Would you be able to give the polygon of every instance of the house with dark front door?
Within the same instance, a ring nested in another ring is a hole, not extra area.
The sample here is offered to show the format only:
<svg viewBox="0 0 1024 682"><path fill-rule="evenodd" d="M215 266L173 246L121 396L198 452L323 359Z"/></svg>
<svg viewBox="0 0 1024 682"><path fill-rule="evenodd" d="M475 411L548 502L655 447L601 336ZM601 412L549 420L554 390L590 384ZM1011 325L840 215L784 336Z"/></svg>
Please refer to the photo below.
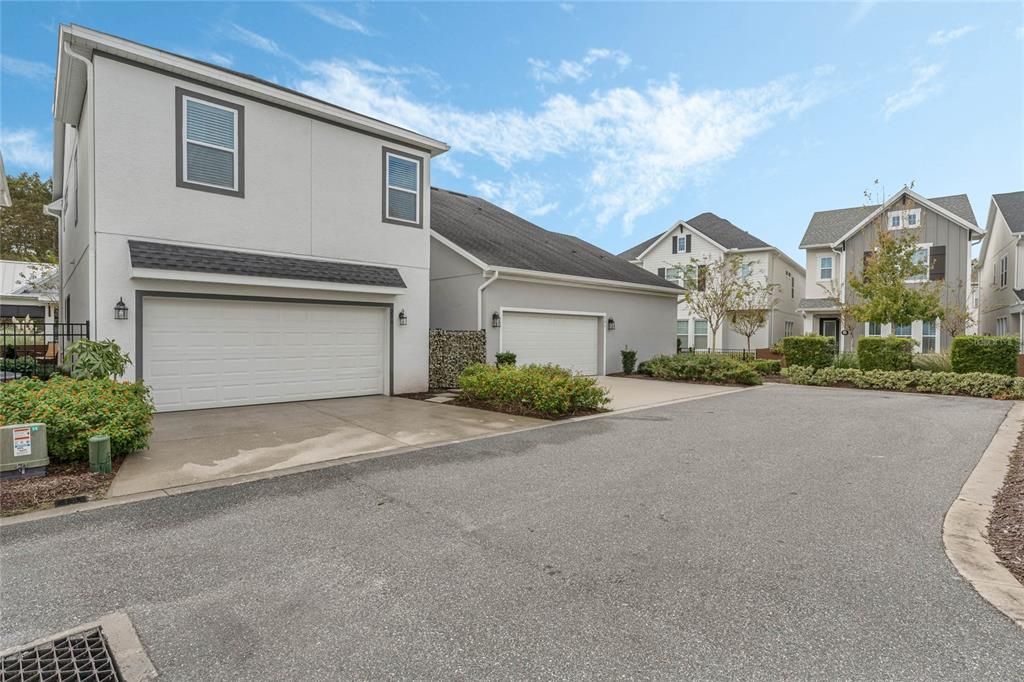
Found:
<svg viewBox="0 0 1024 682"><path fill-rule="evenodd" d="M857 323L840 315L844 305L855 302L854 293L848 285L849 276L862 272L866 258L876 245L879 230L911 231L917 243L915 259L927 266L926 271L907 284L940 282L943 306L967 307L971 276L971 245L981 239L984 233L978 226L968 198L965 194L926 198L905 187L881 204L819 211L813 214L800 244L806 255L806 287L798 309L802 316L804 333L835 337L839 351L855 351L857 339L866 336L900 336L915 339L917 352L947 352L951 342L950 335L942 330L940 320L917 320L908 325Z"/></svg>

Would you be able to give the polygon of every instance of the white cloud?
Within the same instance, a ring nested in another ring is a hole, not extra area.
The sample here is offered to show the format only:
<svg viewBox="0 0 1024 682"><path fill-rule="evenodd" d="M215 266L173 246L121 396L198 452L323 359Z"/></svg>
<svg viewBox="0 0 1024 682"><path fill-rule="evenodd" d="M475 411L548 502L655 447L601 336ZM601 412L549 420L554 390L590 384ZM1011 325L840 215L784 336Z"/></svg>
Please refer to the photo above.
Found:
<svg viewBox="0 0 1024 682"><path fill-rule="evenodd" d="M546 192L577 197L601 226L620 220L628 234L635 220L667 202L671 194L715 165L734 157L747 141L785 116L793 117L821 100L827 93L826 77L818 75L809 78L785 77L755 88L685 92L675 80L652 82L642 89L626 87L594 91L584 99L565 94L550 95L535 110L507 109L472 111L448 104L418 102L405 88L401 79L360 69L356 64L340 61L320 61L307 65L309 76L294 85L297 89L348 108L445 140L453 146L452 156L468 154L488 158L503 168L503 178L524 165L555 157L569 157L582 167L560 186L542 187L539 195L523 176L506 184L480 184L478 189L506 204L542 211L551 201Z"/></svg>
<svg viewBox="0 0 1024 682"><path fill-rule="evenodd" d="M209 52L204 55L205 60L223 67L231 67L235 61L232 56L216 52Z"/></svg>
<svg viewBox="0 0 1024 682"><path fill-rule="evenodd" d="M275 56L284 57L290 57L278 45L275 41L257 33L249 30L237 24L230 24L231 29L228 34L230 38L248 46Z"/></svg>
<svg viewBox="0 0 1024 682"><path fill-rule="evenodd" d="M445 154L434 159L431 163L433 171L439 170L456 178L461 178L464 172L464 168L462 164L457 161L454 155L450 154Z"/></svg>
<svg viewBox="0 0 1024 682"><path fill-rule="evenodd" d="M855 6L848 19L847 24L849 28L857 25L862 22L873 9L877 3L877 0L860 0Z"/></svg>
<svg viewBox="0 0 1024 682"><path fill-rule="evenodd" d="M474 189L485 199L492 202L513 213L525 214L531 217L541 217L557 209L559 204L547 198L543 184L536 180L525 176L513 175L512 179L506 182L501 182L490 180L475 180Z"/></svg>
<svg viewBox="0 0 1024 682"><path fill-rule="evenodd" d="M18 58L7 55L0 54L0 72L6 75L21 77L36 80L49 79L52 75L53 71L50 65L40 62L31 61Z"/></svg>
<svg viewBox="0 0 1024 682"><path fill-rule="evenodd" d="M909 88L893 94L886 98L884 109L884 115L887 120L897 113L909 109L922 103L929 98L942 90L942 85L935 81L942 71L942 66L938 64L929 64L913 68L913 80Z"/></svg>
<svg viewBox="0 0 1024 682"><path fill-rule="evenodd" d="M567 2L559 3L559 8L564 12L569 13L573 13L575 9L575 5Z"/></svg>
<svg viewBox="0 0 1024 682"><path fill-rule="evenodd" d="M928 39L928 43L934 45L945 45L961 38L976 30L976 27L972 25L966 25L958 28L946 30L946 29L939 30L931 34Z"/></svg>
<svg viewBox="0 0 1024 682"><path fill-rule="evenodd" d="M334 10L315 5L303 4L300 6L307 12L321 21L335 27L343 30L361 33L365 35L374 35L372 31L362 23L348 16Z"/></svg>
<svg viewBox="0 0 1024 682"><path fill-rule="evenodd" d="M0 150L3 154L5 163L10 166L46 171L52 166L52 152L49 142L43 140L39 132L32 129L0 129Z"/></svg>
<svg viewBox="0 0 1024 682"><path fill-rule="evenodd" d="M552 66L548 61L532 58L527 60L531 68L533 78L541 82L552 83L558 83L568 79L578 82L584 81L592 75L589 67L600 61L609 61L615 64L620 72L627 67L631 61L630 57L622 51L603 48L592 48L579 60L563 60L556 66Z"/></svg>

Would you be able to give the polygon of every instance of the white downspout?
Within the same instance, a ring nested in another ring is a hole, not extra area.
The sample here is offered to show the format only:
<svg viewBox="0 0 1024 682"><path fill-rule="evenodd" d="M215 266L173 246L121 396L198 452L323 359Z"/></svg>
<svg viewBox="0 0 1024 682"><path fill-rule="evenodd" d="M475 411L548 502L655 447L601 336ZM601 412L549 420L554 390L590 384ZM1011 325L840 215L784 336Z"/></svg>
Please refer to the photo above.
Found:
<svg viewBox="0 0 1024 682"><path fill-rule="evenodd" d="M478 288L477 301L477 309L478 313L477 318L481 329L486 329L486 325L483 318L483 291L490 285L497 280L499 276L499 272L495 271L492 277L488 279Z"/></svg>
<svg viewBox="0 0 1024 682"><path fill-rule="evenodd" d="M94 80L94 66L91 60L78 53L66 42L64 46L65 51L68 55L84 64L86 69L87 81L86 97L91 99L92 115L90 116L92 128L89 132L90 142L89 150L90 156L90 167L88 171L90 179L90 215L89 254L90 272L92 283L89 307L90 334L93 339L99 338L98 331L97 301L98 295L97 286L98 282L96 245L96 188L97 180L95 170L95 103ZM78 182L76 177L76 188Z"/></svg>
<svg viewBox="0 0 1024 682"><path fill-rule="evenodd" d="M58 245L57 245L59 289L58 294L57 310L62 312L64 297L64 282L63 263L64 241L63 218L63 211L64 199L55 200L50 203L43 206L43 214L56 218L57 224ZM60 323L60 312L54 317L54 322Z"/></svg>

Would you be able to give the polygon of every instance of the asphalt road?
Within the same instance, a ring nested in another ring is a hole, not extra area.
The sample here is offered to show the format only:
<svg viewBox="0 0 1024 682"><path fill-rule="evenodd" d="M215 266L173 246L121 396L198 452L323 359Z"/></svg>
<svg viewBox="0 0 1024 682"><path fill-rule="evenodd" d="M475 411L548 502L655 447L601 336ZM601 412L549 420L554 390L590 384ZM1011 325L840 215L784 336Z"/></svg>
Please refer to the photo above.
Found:
<svg viewBox="0 0 1024 682"><path fill-rule="evenodd" d="M116 611L127 611L163 680L434 678L943 679L1023 679L1024 634L964 584L944 555L940 534L944 514L1010 406L993 401L771 386L762 389L335 467L325 470L19 525L2 530L0 646L12 645Z"/></svg>

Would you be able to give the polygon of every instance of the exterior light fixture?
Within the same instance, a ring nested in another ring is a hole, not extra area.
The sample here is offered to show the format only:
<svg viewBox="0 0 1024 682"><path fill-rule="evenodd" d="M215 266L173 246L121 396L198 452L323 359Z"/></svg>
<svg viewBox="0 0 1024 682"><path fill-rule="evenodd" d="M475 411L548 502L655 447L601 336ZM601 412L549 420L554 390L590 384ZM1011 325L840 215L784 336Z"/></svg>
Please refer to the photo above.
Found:
<svg viewBox="0 0 1024 682"><path fill-rule="evenodd" d="M399 313L398 317L398 321L400 326L406 326L408 321L407 316L403 308Z"/></svg>
<svg viewBox="0 0 1024 682"><path fill-rule="evenodd" d="M123 302L123 297L119 297L119 301L114 306L114 319L119 320L128 320L128 306Z"/></svg>
<svg viewBox="0 0 1024 682"><path fill-rule="evenodd" d="M616 327L616 324L613 318L608 318L607 327L608 331L614 331Z"/></svg>
<svg viewBox="0 0 1024 682"><path fill-rule="evenodd" d="M491 320L491 325L493 328L497 328L501 327L501 315L497 312L493 312Z"/></svg>

